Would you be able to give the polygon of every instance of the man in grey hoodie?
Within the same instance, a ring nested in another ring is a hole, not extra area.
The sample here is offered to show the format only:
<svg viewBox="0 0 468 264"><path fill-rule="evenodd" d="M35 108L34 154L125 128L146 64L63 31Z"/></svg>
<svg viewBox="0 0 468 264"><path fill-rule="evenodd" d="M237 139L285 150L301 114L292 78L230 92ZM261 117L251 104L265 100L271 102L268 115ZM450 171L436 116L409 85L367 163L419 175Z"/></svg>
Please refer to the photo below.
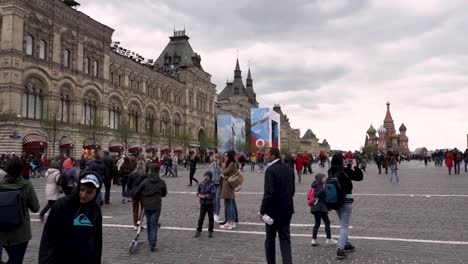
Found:
<svg viewBox="0 0 468 264"><path fill-rule="evenodd" d="M150 172L145 180L138 186L135 195L141 195L143 199L143 204L145 216L147 219L147 231L150 248L151 252L155 252L156 248L159 218L161 211L162 196L164 198L167 194L167 188L165 183L159 176L160 169L160 165L156 164L150 164Z"/></svg>

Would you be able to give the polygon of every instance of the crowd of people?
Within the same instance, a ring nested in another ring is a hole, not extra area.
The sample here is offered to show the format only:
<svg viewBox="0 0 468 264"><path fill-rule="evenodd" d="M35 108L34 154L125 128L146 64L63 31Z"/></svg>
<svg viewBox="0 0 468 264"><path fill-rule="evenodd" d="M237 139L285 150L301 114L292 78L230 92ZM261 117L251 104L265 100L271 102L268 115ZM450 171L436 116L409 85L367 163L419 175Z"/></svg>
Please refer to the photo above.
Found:
<svg viewBox="0 0 468 264"><path fill-rule="evenodd" d="M39 212L39 220L45 223L39 253L39 263L100 263L102 251L102 217L100 207L110 203L110 191L113 184L121 185L121 203L131 202L133 223L136 230L141 224L141 214L145 214L150 251L157 251L157 238L162 199L168 191L163 177L178 177L179 159L189 171L189 186L197 185L197 196L200 206L198 222L194 237L201 237L205 218L208 214L208 237L213 238L215 222L222 229L231 230L236 229L239 218L236 201L236 194L242 182L240 175L246 164L250 164L252 172L256 167L265 174L264 193L259 213L266 226L265 250L268 263L275 263L275 238L278 233L283 263L292 263L290 235L289 231L291 218L294 211L293 197L295 192L296 174L299 183L302 174L313 173L311 164L316 162L321 166L328 163L328 174L315 174L315 181L311 184L312 200L309 204L315 223L312 232L311 246L318 246L317 233L322 221L325 225L326 244L337 244L337 259L346 258L346 254L355 248L348 242L348 232L353 204L352 181L361 181L368 162L375 162L379 173L391 174L390 181L399 182L398 169L400 162L406 158L395 152L378 153L371 157L358 152L321 153L315 157L306 152L293 156L289 153L282 156L277 148L270 148L263 152L238 156L233 150L220 154L211 154L210 163L199 182L195 177L200 159L193 151L181 159L175 154L164 154L161 160L132 155L115 157L105 150L102 156L87 157L83 155L78 162L65 154L48 160L42 155L25 159L14 154L2 155L0 159L1 172L0 193L3 202L10 199L16 192L20 192L23 206L21 220L14 227L3 217L0 221L0 244L8 254L10 263L21 263L31 237L30 212ZM435 166L441 166L439 159L444 159L449 172L460 173L460 164L464 161L466 173L468 161L468 148L464 153L455 149L435 152L424 161L434 160ZM41 164L43 172L37 175L45 178L45 197L47 201L41 210L37 196L29 179L33 176L32 170L26 171L25 167L31 166L30 162ZM328 214L332 210L336 211L340 224L339 240L332 239ZM327 185L335 182L340 186L336 205L331 205ZM223 208L224 216L219 215Z"/></svg>

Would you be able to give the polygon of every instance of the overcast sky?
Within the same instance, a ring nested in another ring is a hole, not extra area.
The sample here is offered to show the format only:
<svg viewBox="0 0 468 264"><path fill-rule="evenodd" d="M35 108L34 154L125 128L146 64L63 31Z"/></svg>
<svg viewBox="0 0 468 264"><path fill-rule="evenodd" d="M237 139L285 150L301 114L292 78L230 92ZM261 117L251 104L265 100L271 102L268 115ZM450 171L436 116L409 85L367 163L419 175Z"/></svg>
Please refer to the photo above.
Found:
<svg viewBox="0 0 468 264"><path fill-rule="evenodd" d="M297 0L283 1L261 0L173 0L169 1L149 0L80 0L79 10L114 29L113 39L147 58L157 58L167 44L174 27L181 30L185 26L192 48L201 55L203 68L210 73L219 93L225 86L226 78L232 79L237 52L245 80L249 62L260 107L271 107L275 104L281 104L284 113L289 116L292 127L301 129L301 136L310 127L321 141L326 138L333 149L358 149L364 144L365 132L372 123L377 130L385 116L387 99L391 104L391 111L397 130L403 121L406 126L411 150L424 146L430 149L459 147L464 150L467 146L468 120L468 39L465 34L468 23L468 3L464 0Z"/></svg>

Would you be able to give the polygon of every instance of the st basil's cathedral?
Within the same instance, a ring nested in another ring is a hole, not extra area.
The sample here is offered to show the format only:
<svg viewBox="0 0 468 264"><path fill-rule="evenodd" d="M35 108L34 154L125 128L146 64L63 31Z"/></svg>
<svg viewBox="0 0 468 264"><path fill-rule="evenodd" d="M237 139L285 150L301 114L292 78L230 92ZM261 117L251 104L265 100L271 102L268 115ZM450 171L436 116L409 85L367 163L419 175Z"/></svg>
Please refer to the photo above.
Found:
<svg viewBox="0 0 468 264"><path fill-rule="evenodd" d="M377 130L371 125L367 132L365 142L365 146L376 146L378 150L384 152L394 150L398 150L409 151L408 142L408 138L406 134L407 129L403 122L399 128L399 134L397 134L392 116L390 112L390 103L386 102L387 110L383 124Z"/></svg>

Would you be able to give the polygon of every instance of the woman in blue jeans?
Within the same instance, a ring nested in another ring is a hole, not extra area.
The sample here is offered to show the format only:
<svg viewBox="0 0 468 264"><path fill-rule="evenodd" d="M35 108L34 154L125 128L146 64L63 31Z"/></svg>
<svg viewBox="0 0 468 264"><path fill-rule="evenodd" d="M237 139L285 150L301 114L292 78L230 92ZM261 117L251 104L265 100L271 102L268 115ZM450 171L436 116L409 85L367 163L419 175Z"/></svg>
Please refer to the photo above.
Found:
<svg viewBox="0 0 468 264"><path fill-rule="evenodd" d="M346 258L346 253L351 252L355 248L348 240L348 234L350 221L352 213L353 196L352 194L353 186L352 181L361 181L363 178L363 172L356 166L352 170L350 162L346 168L344 165L344 156L340 153L335 153L332 158L330 170L328 170L328 178L337 178L343 195L345 196L344 203L336 210L339 220L340 218L340 233L338 242L337 257L338 259L342 259Z"/></svg>
<svg viewBox="0 0 468 264"><path fill-rule="evenodd" d="M220 228L230 230L236 227L235 220L236 220L235 195L235 190L228 182L229 178L236 174L238 171L239 167L235 160L235 153L233 150L229 150L229 151L225 153L225 161L223 165L223 175L222 173L223 183L221 193L221 198L225 200L225 210L226 220L225 224L221 225Z"/></svg>
<svg viewBox="0 0 468 264"><path fill-rule="evenodd" d="M208 169L212 174L213 175L212 180L215 185L216 191L214 202L214 220L215 222L219 222L219 215L221 206L220 204L220 200L222 185L222 180L221 175L222 171L221 166L221 157L218 153L214 155L214 160L210 165Z"/></svg>

